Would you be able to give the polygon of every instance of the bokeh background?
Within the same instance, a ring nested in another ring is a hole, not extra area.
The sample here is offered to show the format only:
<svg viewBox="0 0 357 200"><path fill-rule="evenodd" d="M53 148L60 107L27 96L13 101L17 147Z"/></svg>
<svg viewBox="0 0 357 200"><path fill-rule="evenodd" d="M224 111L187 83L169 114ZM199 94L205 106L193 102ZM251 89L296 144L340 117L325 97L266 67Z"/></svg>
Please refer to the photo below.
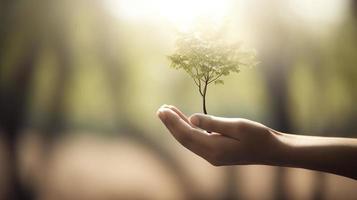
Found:
<svg viewBox="0 0 357 200"><path fill-rule="evenodd" d="M171 69L167 57L174 50L175 38L178 31L187 31L197 18L208 17L215 23L228 22L227 34L245 45L256 49L261 64L253 68L243 69L240 74L227 77L225 85L211 86L208 92L208 112L215 115L230 117L242 117L261 122L280 131L310 135L356 137L357 97L357 2L352 0L277 0L268 1L220 0L180 0L60 0L5 0L0 3L0 199L38 199L45 200L68 199L84 200L111 199L169 200L200 199L282 199L357 199L357 182L343 177L300 169L260 166L213 167L204 160L180 146L165 129L154 114L163 103L175 105L188 115L197 112L201 112L201 99L192 81L184 72Z"/></svg>

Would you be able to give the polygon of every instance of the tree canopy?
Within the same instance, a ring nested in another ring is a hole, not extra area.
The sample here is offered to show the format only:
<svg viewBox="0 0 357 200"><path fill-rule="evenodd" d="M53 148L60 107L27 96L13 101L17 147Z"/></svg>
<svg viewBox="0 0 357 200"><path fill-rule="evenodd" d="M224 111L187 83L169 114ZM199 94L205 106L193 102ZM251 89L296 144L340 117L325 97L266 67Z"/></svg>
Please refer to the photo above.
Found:
<svg viewBox="0 0 357 200"><path fill-rule="evenodd" d="M175 52L171 55L167 57L171 60L171 66L176 69L182 69L187 72L194 81L199 90L199 92L203 98L204 107L204 111L206 114L205 103L205 98L207 90L207 86L211 83L218 84L223 84L224 82L222 78L232 73L239 73L242 66L243 67L249 67L254 66L257 64L255 51L244 49L240 43L234 42L229 42L225 40L217 33L204 34L196 32L194 33L181 33L177 39Z"/></svg>

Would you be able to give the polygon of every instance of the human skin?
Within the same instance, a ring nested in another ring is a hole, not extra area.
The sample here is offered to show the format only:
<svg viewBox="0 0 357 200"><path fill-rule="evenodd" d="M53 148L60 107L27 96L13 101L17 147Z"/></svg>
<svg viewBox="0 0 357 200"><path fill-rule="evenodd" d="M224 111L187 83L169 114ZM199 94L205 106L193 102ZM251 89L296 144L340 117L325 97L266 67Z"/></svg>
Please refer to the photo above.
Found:
<svg viewBox="0 0 357 200"><path fill-rule="evenodd" d="M255 164L290 167L302 168L327 172L348 177L357 180L357 139L347 138L327 137L305 136L283 133L279 132L257 122L240 118L226 118L200 114L194 114L189 117L183 114L180 110L173 106L164 105L158 109L157 114L160 119L176 140L188 149L206 160L214 166L233 165L242 165Z"/></svg>

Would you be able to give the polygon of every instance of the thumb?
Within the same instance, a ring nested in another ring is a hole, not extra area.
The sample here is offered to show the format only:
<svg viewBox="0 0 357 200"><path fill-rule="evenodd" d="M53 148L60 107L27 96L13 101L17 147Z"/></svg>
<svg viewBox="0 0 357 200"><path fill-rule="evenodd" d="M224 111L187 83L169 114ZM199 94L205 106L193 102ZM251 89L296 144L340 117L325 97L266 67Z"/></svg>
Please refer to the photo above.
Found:
<svg viewBox="0 0 357 200"><path fill-rule="evenodd" d="M197 113L192 115L189 119L192 124L200 128L210 132L216 132L229 137L236 138L237 138L237 131L238 123L239 125L238 119L217 117L210 115L206 115Z"/></svg>

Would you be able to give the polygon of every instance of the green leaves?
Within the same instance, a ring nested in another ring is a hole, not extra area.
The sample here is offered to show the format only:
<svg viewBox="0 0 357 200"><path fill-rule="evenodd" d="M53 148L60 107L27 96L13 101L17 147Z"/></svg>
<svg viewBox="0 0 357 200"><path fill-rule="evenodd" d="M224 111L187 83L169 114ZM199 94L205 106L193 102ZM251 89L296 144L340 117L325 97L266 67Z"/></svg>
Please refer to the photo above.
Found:
<svg viewBox="0 0 357 200"><path fill-rule="evenodd" d="M218 80L214 81L214 84L224 84L224 81L222 80Z"/></svg>
<svg viewBox="0 0 357 200"><path fill-rule="evenodd" d="M229 43L221 38L218 34L213 33L208 33L202 34L196 33L189 33L181 34L177 40L175 52L167 58L171 61L171 67L178 69L182 69L188 73L193 79L198 88L201 95L204 96L206 92L207 85L211 83L218 84L225 84L221 78L230 74L231 73L239 73L241 67L249 67L254 66L258 63L256 60L256 55L254 51L248 51L242 48L241 44L235 43Z"/></svg>

